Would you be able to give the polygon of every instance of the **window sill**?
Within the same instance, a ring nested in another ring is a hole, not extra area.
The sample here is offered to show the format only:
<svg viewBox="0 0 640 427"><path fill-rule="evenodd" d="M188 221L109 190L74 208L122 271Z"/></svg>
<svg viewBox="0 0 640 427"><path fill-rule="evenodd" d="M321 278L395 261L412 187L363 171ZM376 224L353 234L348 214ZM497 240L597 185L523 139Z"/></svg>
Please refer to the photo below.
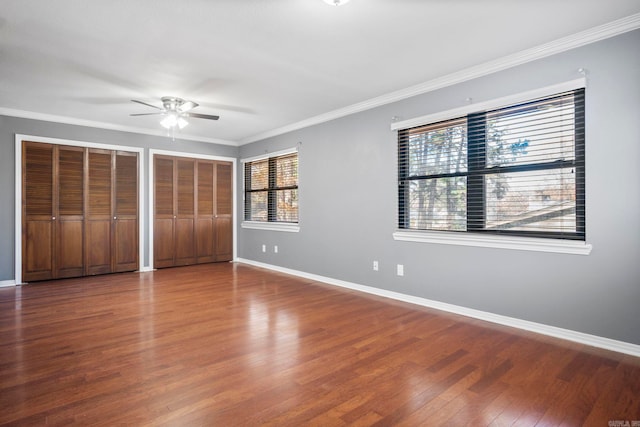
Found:
<svg viewBox="0 0 640 427"><path fill-rule="evenodd" d="M393 233L394 240L427 243L482 247L547 252L581 255L589 255L592 249L592 245L581 241L576 241L557 239L549 239L522 237L506 236L483 235L468 233L456 233L432 231L409 231L399 230Z"/></svg>
<svg viewBox="0 0 640 427"><path fill-rule="evenodd" d="M244 221L241 223L241 227L247 229L252 229L272 231L291 232L299 232L300 228L299 224L295 223L286 223L268 222L248 221Z"/></svg>

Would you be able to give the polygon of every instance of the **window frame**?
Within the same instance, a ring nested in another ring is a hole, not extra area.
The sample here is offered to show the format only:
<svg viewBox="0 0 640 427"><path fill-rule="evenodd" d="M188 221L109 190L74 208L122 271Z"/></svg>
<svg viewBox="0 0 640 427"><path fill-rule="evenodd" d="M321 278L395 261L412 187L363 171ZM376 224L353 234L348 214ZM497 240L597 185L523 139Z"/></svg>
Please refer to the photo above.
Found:
<svg viewBox="0 0 640 427"><path fill-rule="evenodd" d="M541 237L541 234L534 232L476 229L468 228L464 231L416 230L402 227L402 213L404 199L401 183L403 160L398 153L398 197L397 204L398 210L396 230L393 234L394 240L429 243L527 250L588 255L591 251L591 245L586 243L584 232L584 212L585 178L583 174L582 183L577 182L577 196L582 198L582 203L576 203L576 212L582 211L582 223L577 223L576 236ZM510 96L458 108L412 119L393 123L391 129L399 136L401 132L420 126L426 126L463 117L472 118L477 115L482 116L486 112L520 104L525 104L533 100L585 88L587 81L584 78ZM584 173L584 148L587 142L583 140L575 144L581 144L581 150L576 150L575 164L581 164L581 173ZM485 173L489 167L483 166Z"/></svg>
<svg viewBox="0 0 640 427"><path fill-rule="evenodd" d="M298 221L292 222L277 221L274 215L275 209L270 208L276 201L275 195L277 191L295 189L299 192L299 163L298 166L298 175L297 186L277 187L275 180L277 175L270 173L271 168L275 166L277 158L288 156L294 154L299 158L299 152L297 147L292 148L253 157L241 159L243 174L243 219L241 223L241 227L247 229L253 229L273 231L296 232L300 232L300 213L298 205ZM247 188L247 165L253 162L263 161L267 160L269 166L268 177L268 188L263 190L251 190ZM267 220L265 221L246 219L247 205L250 201L249 194L258 191L267 191Z"/></svg>

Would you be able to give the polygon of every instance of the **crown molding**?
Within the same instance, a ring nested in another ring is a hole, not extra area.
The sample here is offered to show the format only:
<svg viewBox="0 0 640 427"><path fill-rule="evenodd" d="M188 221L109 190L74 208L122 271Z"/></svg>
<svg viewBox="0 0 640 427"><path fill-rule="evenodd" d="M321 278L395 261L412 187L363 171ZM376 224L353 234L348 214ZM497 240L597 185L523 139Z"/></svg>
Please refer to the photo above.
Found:
<svg viewBox="0 0 640 427"><path fill-rule="evenodd" d="M240 140L240 145L247 144L326 122L416 96L477 78L520 65L616 36L640 28L640 12L621 19L605 24L544 44L510 55L456 72L413 86L319 115L288 125L248 137Z"/></svg>
<svg viewBox="0 0 640 427"><path fill-rule="evenodd" d="M164 131L128 126L118 125L110 123L80 119L66 116L54 115L29 111L6 108L0 107L0 115L51 122L73 125L125 132L170 138ZM202 142L225 145L238 146L237 142L223 139L209 138L192 135L180 134L176 139L181 140Z"/></svg>

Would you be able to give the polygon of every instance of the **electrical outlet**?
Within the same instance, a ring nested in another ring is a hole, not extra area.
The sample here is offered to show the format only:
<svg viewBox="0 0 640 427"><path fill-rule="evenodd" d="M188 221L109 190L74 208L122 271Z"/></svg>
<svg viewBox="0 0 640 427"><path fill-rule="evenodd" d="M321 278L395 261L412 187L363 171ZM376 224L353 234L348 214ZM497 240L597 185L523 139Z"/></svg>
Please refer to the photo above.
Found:
<svg viewBox="0 0 640 427"><path fill-rule="evenodd" d="M266 251L266 246L264 243L262 246L262 252L265 253Z"/></svg>
<svg viewBox="0 0 640 427"><path fill-rule="evenodd" d="M274 253L278 253L278 247L276 244L274 247Z"/></svg>
<svg viewBox="0 0 640 427"><path fill-rule="evenodd" d="M379 269L379 265L378 261L373 261L373 269L374 271L378 271Z"/></svg>
<svg viewBox="0 0 640 427"><path fill-rule="evenodd" d="M397 264L397 275L400 276L404 276L404 266L401 264Z"/></svg>

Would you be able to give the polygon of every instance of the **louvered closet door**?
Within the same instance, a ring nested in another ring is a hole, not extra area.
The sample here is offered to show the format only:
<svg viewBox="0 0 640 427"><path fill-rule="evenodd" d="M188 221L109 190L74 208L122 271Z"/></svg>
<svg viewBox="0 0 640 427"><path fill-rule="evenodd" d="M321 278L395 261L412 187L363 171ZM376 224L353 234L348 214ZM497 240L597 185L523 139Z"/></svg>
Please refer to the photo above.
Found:
<svg viewBox="0 0 640 427"><path fill-rule="evenodd" d="M23 280L31 281L99 274L120 271L138 270L138 157L135 153L31 142L23 142Z"/></svg>
<svg viewBox="0 0 640 427"><path fill-rule="evenodd" d="M155 178L154 183L154 267L159 268L191 264L232 260L232 164L228 162L177 157L155 156L154 161Z"/></svg>
<svg viewBox="0 0 640 427"><path fill-rule="evenodd" d="M232 209L232 164L227 162L216 162L216 183L215 226L216 248L216 261L231 261L233 256Z"/></svg>
<svg viewBox="0 0 640 427"><path fill-rule="evenodd" d="M22 259L22 277L25 282L36 280L45 280L54 278L55 253L54 248L54 229L53 225L55 220L54 201L54 149L53 145L30 142L23 142L22 171L23 176L22 191L23 196Z"/></svg>
<svg viewBox="0 0 640 427"><path fill-rule="evenodd" d="M199 263L216 262L215 234L215 227L214 223L215 219L214 204L214 172L215 166L214 162L197 160L197 208L196 231L197 261Z"/></svg>
<svg viewBox="0 0 640 427"><path fill-rule="evenodd" d="M174 265L174 249L175 245L174 236L174 160L170 158L155 156L154 161L154 239L154 267L159 268L166 267Z"/></svg>
<svg viewBox="0 0 640 427"><path fill-rule="evenodd" d="M112 261L111 257L112 251L111 239L112 211L113 202L112 197L112 154L110 150L88 149L88 186L86 210L86 220L85 242L87 275L103 274L112 272Z"/></svg>
<svg viewBox="0 0 640 427"><path fill-rule="evenodd" d="M177 186L177 192L176 196L177 202L175 214L175 265L187 265L196 263L195 250L195 214L194 210L195 206L195 161L192 159L176 159Z"/></svg>
<svg viewBox="0 0 640 427"><path fill-rule="evenodd" d="M138 237L138 160L137 153L115 152L115 203L113 223L113 235L114 239L113 246L113 264L112 268L114 272L133 271L138 269L139 242Z"/></svg>
<svg viewBox="0 0 640 427"><path fill-rule="evenodd" d="M57 171L58 191L56 192L58 200L58 213L54 222L56 231L56 248L55 277L59 278L70 277L76 277L84 275L84 261L83 257L84 233L84 149L80 147L57 146L56 149L58 153Z"/></svg>

